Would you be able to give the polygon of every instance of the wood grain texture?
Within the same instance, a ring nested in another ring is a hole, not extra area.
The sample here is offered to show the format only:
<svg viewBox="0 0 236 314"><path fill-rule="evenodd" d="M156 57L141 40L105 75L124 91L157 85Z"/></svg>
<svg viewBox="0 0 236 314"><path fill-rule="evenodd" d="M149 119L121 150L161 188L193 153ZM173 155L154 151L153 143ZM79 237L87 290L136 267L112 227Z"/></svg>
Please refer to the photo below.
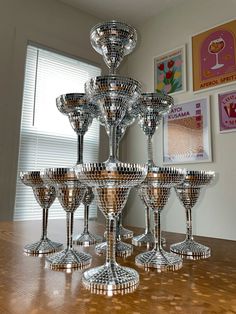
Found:
<svg viewBox="0 0 236 314"><path fill-rule="evenodd" d="M126 259L117 258L122 265L132 267L140 272L140 284L135 292L124 295L118 295L111 297L92 294L81 285L81 276L84 270L78 270L71 273L50 270L45 267L45 258L27 256L23 254L23 245L38 240L41 230L41 222L27 222L0 222L0 314L46 314L50 313L63 314L106 313L118 314L179 313L193 314L220 313L231 314L236 312L236 242L210 238L196 237L198 241L212 247L212 257L206 260L190 261L184 261L184 265L181 270L174 272L158 273L154 270L146 271L134 266L134 257L145 248L134 248L134 254ZM51 220L49 224L49 237L53 240L65 242L65 221ZM104 258L94 254L94 247L84 249L78 248L93 255L92 267L104 263ZM167 239L167 249L169 245L184 239L183 235L171 233L164 233ZM105 228L95 222L90 222L90 229L102 235ZM75 231L82 231L82 222L75 221ZM140 233L141 229L134 228L135 234Z"/></svg>

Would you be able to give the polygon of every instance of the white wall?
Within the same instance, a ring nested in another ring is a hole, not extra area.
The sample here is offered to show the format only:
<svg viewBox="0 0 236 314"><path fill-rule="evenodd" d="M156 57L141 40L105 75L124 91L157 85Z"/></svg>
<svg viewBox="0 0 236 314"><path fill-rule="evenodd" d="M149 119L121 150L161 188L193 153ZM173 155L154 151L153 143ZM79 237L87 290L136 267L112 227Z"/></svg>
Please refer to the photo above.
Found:
<svg viewBox="0 0 236 314"><path fill-rule="evenodd" d="M17 165L21 111L22 98L24 75L24 66L27 41L29 40L49 47L90 61L97 64L103 64L102 59L91 47L89 39L89 33L92 26L100 21L96 18L88 15L54 0L0 0L0 219L12 219L14 206L14 200L17 169Z"/></svg>
<svg viewBox="0 0 236 314"><path fill-rule="evenodd" d="M154 89L154 80L153 57L187 43L187 79L190 83L191 72L190 65L190 36L224 22L235 18L236 6L236 0L205 0L191 1L187 0L182 4L165 12L149 20L146 24L139 27L139 44L134 53L129 56L126 66L128 75L142 82L144 91L151 93ZM189 164L185 165L187 168L213 170L217 172L219 176L214 185L208 188L203 194L193 211L193 225L195 234L199 235L236 240L236 230L235 226L236 216L235 196L236 176L236 133L219 134L218 127L217 93L236 89L236 84L200 93L194 97L211 96L211 119L213 163ZM134 162L145 162L147 158L145 138L138 126L131 127L122 144L123 159ZM185 213L173 192L168 205L163 212L162 218L164 230L185 233ZM143 206L132 191L124 213L126 221L129 225L144 226L144 217ZM154 156L157 164L162 166L162 132L161 127L154 136ZM189 91L191 87L188 85L188 92L176 96L175 101L182 101L194 98L193 93Z"/></svg>

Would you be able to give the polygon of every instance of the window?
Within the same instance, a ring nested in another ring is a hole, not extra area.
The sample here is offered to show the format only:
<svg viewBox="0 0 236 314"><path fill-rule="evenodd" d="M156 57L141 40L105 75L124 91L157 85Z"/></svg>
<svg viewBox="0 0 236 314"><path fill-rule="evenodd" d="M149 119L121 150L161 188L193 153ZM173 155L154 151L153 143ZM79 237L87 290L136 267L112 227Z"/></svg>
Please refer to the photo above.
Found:
<svg viewBox="0 0 236 314"><path fill-rule="evenodd" d="M32 45L28 45L27 50L25 74L21 124L20 144L15 205L14 220L41 219L42 212L33 195L32 189L22 184L19 179L19 171L38 170L50 167L72 167L77 162L77 137L70 124L67 116L60 113L56 106L56 98L60 95L65 93L84 92L84 83L92 77L102 74L100 68L90 64L47 50ZM97 121L93 121L93 123L86 134L84 140L84 162L98 162L99 138L99 125ZM49 212L49 218L65 218L65 213L56 199ZM96 205L91 206L90 214L91 218L96 216ZM75 213L75 217L83 217L82 205Z"/></svg>

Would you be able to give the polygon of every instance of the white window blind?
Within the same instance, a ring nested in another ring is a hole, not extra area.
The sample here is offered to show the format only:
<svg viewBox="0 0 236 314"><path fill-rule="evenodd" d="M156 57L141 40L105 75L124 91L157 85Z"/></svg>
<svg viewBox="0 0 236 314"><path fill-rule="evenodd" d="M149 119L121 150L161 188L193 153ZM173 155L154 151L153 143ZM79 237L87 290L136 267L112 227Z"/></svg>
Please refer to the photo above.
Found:
<svg viewBox="0 0 236 314"><path fill-rule="evenodd" d="M28 44L26 60L23 101L22 108L20 143L15 204L14 216L14 220L20 220L41 219L42 212L33 195L32 189L22 184L19 179L19 171L38 170L50 167L71 167L76 164L77 158L77 137L70 124L67 116L60 113L56 106L56 98L61 94L77 92L84 93L84 83L92 77L102 74L100 68L90 64L50 51ZM98 162L99 138L99 125L97 121L93 121L92 125L89 129L84 138L84 162ZM57 199L49 210L49 218L65 218L65 213ZM96 207L94 203L90 209L90 217L96 217ZM75 213L75 217L82 217L83 213L82 206Z"/></svg>

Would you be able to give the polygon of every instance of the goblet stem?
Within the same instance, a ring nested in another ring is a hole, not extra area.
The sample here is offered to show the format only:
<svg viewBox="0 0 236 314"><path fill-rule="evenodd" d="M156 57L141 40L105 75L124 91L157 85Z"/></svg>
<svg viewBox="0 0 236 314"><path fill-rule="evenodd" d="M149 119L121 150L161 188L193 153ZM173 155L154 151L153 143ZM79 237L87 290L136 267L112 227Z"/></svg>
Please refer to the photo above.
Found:
<svg viewBox="0 0 236 314"><path fill-rule="evenodd" d="M150 134L147 138L147 142L148 158L148 164L149 166L153 166L154 165L153 156L153 152L152 141L152 137Z"/></svg>
<svg viewBox="0 0 236 314"><path fill-rule="evenodd" d="M73 242L72 239L73 231L74 213L72 212L67 212L66 218L67 222L67 249L72 249Z"/></svg>
<svg viewBox="0 0 236 314"><path fill-rule="evenodd" d="M106 263L109 264L115 264L116 262L115 252L116 238L116 232L117 220L115 215L113 214L108 214L107 218L106 219L107 239L107 244L106 259Z"/></svg>
<svg viewBox="0 0 236 314"><path fill-rule="evenodd" d="M117 149L118 151L117 145L116 130L116 126L111 125L110 127L109 134L109 160L107 161L112 162L117 162Z"/></svg>
<svg viewBox="0 0 236 314"><path fill-rule="evenodd" d="M77 147L77 164L79 164L83 163L83 143L84 135L78 134Z"/></svg>
<svg viewBox="0 0 236 314"><path fill-rule="evenodd" d="M119 242L121 242L121 236L120 231L122 219L121 213L117 216L116 221L116 243Z"/></svg>
<svg viewBox="0 0 236 314"><path fill-rule="evenodd" d="M116 232L119 237L119 229L121 225L121 221L122 217L121 218L121 213L120 213L117 218L117 221Z"/></svg>
<svg viewBox="0 0 236 314"><path fill-rule="evenodd" d="M84 205L84 231L82 232L87 233L88 233L88 223L89 209L89 205Z"/></svg>
<svg viewBox="0 0 236 314"><path fill-rule="evenodd" d="M119 158L119 146L120 142L118 139L116 142L116 157Z"/></svg>
<svg viewBox="0 0 236 314"><path fill-rule="evenodd" d="M109 69L109 75L116 75L116 67L113 65L111 65ZM105 62L106 62L106 61L105 60Z"/></svg>
<svg viewBox="0 0 236 314"><path fill-rule="evenodd" d="M186 240L193 240L192 227L192 215L191 208L187 208L186 211Z"/></svg>
<svg viewBox="0 0 236 314"><path fill-rule="evenodd" d="M154 235L155 239L154 250L156 251L160 251L162 249L161 242L161 236L160 219L160 210L155 210L154 213Z"/></svg>
<svg viewBox="0 0 236 314"><path fill-rule="evenodd" d="M145 229L145 233L149 233L151 232L150 225L150 211L148 206L146 206L145 213L145 223L146 227Z"/></svg>
<svg viewBox="0 0 236 314"><path fill-rule="evenodd" d="M116 224L115 233L116 237L114 242L115 248L115 255L125 257L131 255L133 251L132 245L129 244L122 241L122 236L125 238L130 238L134 234L130 230L123 228L121 221L121 217L122 217L121 213L117 216L115 216ZM104 235L107 240L107 241L99 244L95 247L96 253L99 255L106 254L108 245L108 231L106 230L105 234ZM109 228L108 223L108 218L106 218L106 221L107 225L106 229L108 229ZM124 234L121 233L123 232Z"/></svg>
<svg viewBox="0 0 236 314"><path fill-rule="evenodd" d="M48 209L47 207L45 208L44 206L43 211L43 217L42 221L43 219L42 228L42 233L41 240L46 240L47 238L47 233L48 217Z"/></svg>

